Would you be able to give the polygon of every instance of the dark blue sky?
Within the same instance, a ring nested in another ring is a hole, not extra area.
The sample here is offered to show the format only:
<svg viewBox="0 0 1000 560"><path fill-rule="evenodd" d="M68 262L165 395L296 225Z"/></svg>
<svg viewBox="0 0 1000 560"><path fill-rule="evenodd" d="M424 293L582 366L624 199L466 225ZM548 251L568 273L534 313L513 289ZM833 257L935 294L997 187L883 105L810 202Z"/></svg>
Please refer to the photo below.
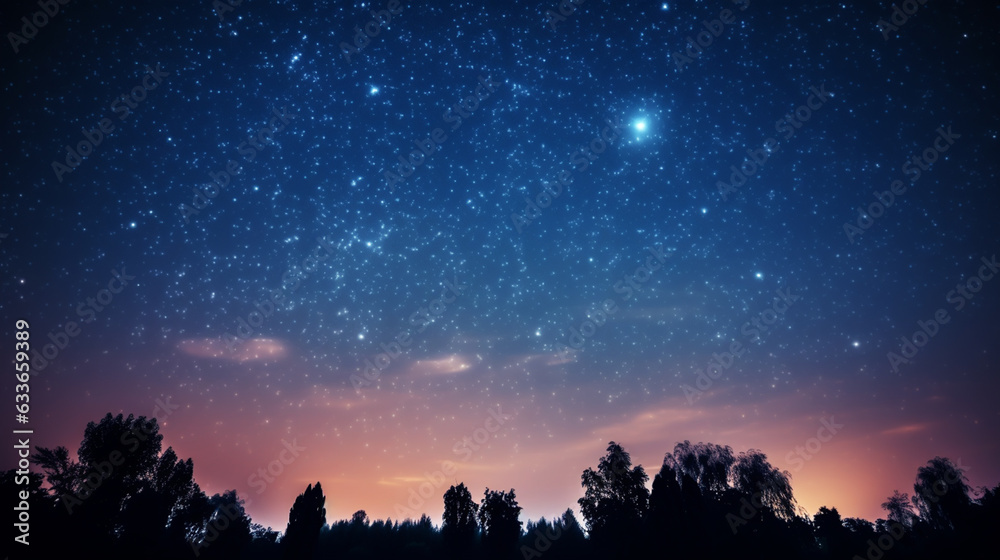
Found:
<svg viewBox="0 0 1000 560"><path fill-rule="evenodd" d="M872 519L893 489L909 490L917 467L936 455L965 460L974 486L998 481L997 338L1000 282L992 282L998 234L997 5L977 2L929 2L889 30L894 7L882 3L584 2L561 21L549 22L560 2L400 3L385 27L370 23L389 3L245 1L220 15L211 3L67 3L28 39L23 28L41 8L27 1L0 8L7 40L2 57L4 113L0 314L12 341L14 320L28 319L38 353L31 392L36 445L77 447L85 425L110 411L151 415L159 398L179 405L162 426L166 444L194 459L197 481L210 493L237 487L255 519L282 529L291 500L310 482L322 480L333 519L365 507L373 517L396 516L410 489L445 460L460 462L456 478L471 486L514 487L528 517L559 514L582 494L578 476L614 438L652 472L676 442L686 439L762 449L776 467L792 470L796 497L812 513L823 504ZM260 493L249 479L295 437L307 449ZM831 416L846 427L805 465L788 457ZM500 408L512 417L471 454L460 444ZM439 518L442 487L421 509Z"/></svg>

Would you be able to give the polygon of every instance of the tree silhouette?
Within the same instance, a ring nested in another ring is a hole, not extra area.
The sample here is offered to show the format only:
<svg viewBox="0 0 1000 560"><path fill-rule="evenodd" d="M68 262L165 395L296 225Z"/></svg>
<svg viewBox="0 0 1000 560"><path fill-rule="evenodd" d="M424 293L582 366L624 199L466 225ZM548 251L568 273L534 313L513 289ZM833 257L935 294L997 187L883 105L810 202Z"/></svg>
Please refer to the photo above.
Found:
<svg viewBox="0 0 1000 560"><path fill-rule="evenodd" d="M252 539L272 544L276 544L279 534L278 532L268 527L255 523L252 523L250 530Z"/></svg>
<svg viewBox="0 0 1000 560"><path fill-rule="evenodd" d="M319 536L320 531L326 523L326 511L324 506L325 500L320 483L316 482L315 486L309 485L304 492L297 497L290 511L288 526L281 541L285 559L311 558Z"/></svg>
<svg viewBox="0 0 1000 560"><path fill-rule="evenodd" d="M765 454L752 448L746 452L742 452L730 466L733 488L746 496L759 495L759 501L777 515L786 520L790 520L796 515L798 507L793 494L790 482L791 475L786 471L781 471L770 465Z"/></svg>
<svg viewBox="0 0 1000 560"><path fill-rule="evenodd" d="M851 545L850 533L836 508L829 508L822 506L813 518L817 543L821 553L830 558L845 558L850 555Z"/></svg>
<svg viewBox="0 0 1000 560"><path fill-rule="evenodd" d="M894 491L893 495L881 504L881 508L887 512L887 521L891 523L899 523L908 529L912 528L916 519L910 500L907 493L900 494L898 491Z"/></svg>
<svg viewBox="0 0 1000 560"><path fill-rule="evenodd" d="M717 497L723 493L729 486L730 468L736 460L730 447L701 442L692 445L688 440L675 445L673 452L665 457L665 464L670 465L683 479L684 475L690 476L698 485L701 490Z"/></svg>
<svg viewBox="0 0 1000 560"><path fill-rule="evenodd" d="M861 534L869 534L874 535L874 524L867 520L860 518L845 518L843 521L843 525L851 532Z"/></svg>
<svg viewBox="0 0 1000 560"><path fill-rule="evenodd" d="M444 493L444 511L442 519L442 534L446 547L455 555L460 555L468 552L475 540L477 529L477 518L478 506L473 500L471 494L464 484L460 483L457 487L453 485Z"/></svg>
<svg viewBox="0 0 1000 560"><path fill-rule="evenodd" d="M137 495L152 474L160 451L162 439L155 419L149 420L142 416L136 418L130 414L127 418L120 414L114 418L109 412L99 423L88 423L78 454L79 461L87 474L75 496L66 497L68 507L75 505L86 518L96 522L96 530L113 544L123 532L125 502L128 497Z"/></svg>
<svg viewBox="0 0 1000 560"><path fill-rule="evenodd" d="M585 556L587 542L585 533L571 508L567 508L563 514L554 522L554 530L558 535L558 542L556 550L563 558L572 559L580 558Z"/></svg>
<svg viewBox="0 0 1000 560"><path fill-rule="evenodd" d="M681 477L681 492L683 508L683 518L682 529L689 535L694 535L699 538L704 538L705 526L704 522L707 506L702 490L694 478L685 473Z"/></svg>
<svg viewBox="0 0 1000 560"><path fill-rule="evenodd" d="M197 536L193 538L192 548L198 557L209 559L219 558L221 559L238 558L251 542L251 521L244 508L244 501L239 498L235 490L230 490L220 494L214 494L205 504L210 512L204 519Z"/></svg>
<svg viewBox="0 0 1000 560"><path fill-rule="evenodd" d="M580 525L572 509L568 508L565 511L556 522L556 525L564 535L572 539L577 539L582 540L585 536L583 529Z"/></svg>
<svg viewBox="0 0 1000 560"><path fill-rule="evenodd" d="M175 508L183 507L196 491L200 491L193 479L193 464L190 458L185 461L179 460L172 448L168 448L159 458L148 479L138 492L132 495L124 502L121 526L121 545L133 554L145 557L150 557L164 546L171 536L167 529Z"/></svg>
<svg viewBox="0 0 1000 560"><path fill-rule="evenodd" d="M357 510L352 516L350 522L352 525L359 526L369 526L369 519L367 513L363 510Z"/></svg>
<svg viewBox="0 0 1000 560"><path fill-rule="evenodd" d="M967 514L971 501L969 495L970 491L965 474L948 459L936 457L923 466L919 467L915 484L913 501L920 513L921 518L927 522L934 530L943 530L952 529L963 521Z"/></svg>
<svg viewBox="0 0 1000 560"><path fill-rule="evenodd" d="M586 495L578 500L592 539L611 541L638 527L648 508L649 492L645 485L649 478L641 466L631 467L631 458L621 445L611 441L608 446L606 455L599 460L597 472L590 468L584 471L580 479Z"/></svg>
<svg viewBox="0 0 1000 560"><path fill-rule="evenodd" d="M68 533L69 539L80 539L85 550L90 544L90 550L126 552L138 542L150 539L160 540L173 503L166 507L146 491L155 477L160 458L161 440L156 419L108 414L99 423L89 422L77 454L79 461L73 463L66 448L37 448L33 457L46 474L52 491L65 514L72 519ZM142 545L143 549L148 552L149 545Z"/></svg>
<svg viewBox="0 0 1000 560"><path fill-rule="evenodd" d="M198 543L204 538L206 526L215 512L215 508L208 497L196 483L192 483L192 489L189 495L177 503L171 513L166 529L168 545L167 550L163 556L167 558L175 558L184 555L191 555L197 552Z"/></svg>
<svg viewBox="0 0 1000 560"><path fill-rule="evenodd" d="M520 536L522 523L519 519L519 515L522 508L517 503L515 493L512 488L509 492L493 491L486 488L478 513L484 547L499 557L511 551L515 547Z"/></svg>
<svg viewBox="0 0 1000 560"><path fill-rule="evenodd" d="M36 448L36 452L31 458L43 471L53 494L58 500L76 493L78 489L78 485L85 475L83 465L71 460L67 448L60 446L54 449L40 447Z"/></svg>
<svg viewBox="0 0 1000 560"><path fill-rule="evenodd" d="M250 529L251 539L250 546L244 550L243 558L247 560L271 560L281 558L281 546L276 542L280 534L269 527L265 527L256 523L252 523Z"/></svg>
<svg viewBox="0 0 1000 560"><path fill-rule="evenodd" d="M102 474L109 487L119 488L127 493L135 492L152 475L160 453L162 437L158 432L158 426L155 419L147 419L143 416L135 418L131 414L125 419L121 413L115 418L109 413L97 425L93 422L88 423L78 454L80 462L89 472ZM105 465L109 464L113 467L109 474Z"/></svg>
<svg viewBox="0 0 1000 560"><path fill-rule="evenodd" d="M69 534L64 522L65 514L61 515L54 501L43 488L43 476L37 473L19 473L13 470L0 471L0 496L4 496L4 503L8 505L8 512L13 514L13 522L8 522L1 533L4 539L6 549L15 552L28 549L37 557L57 557L60 552L56 546ZM27 523L19 517L23 513L30 516Z"/></svg>
<svg viewBox="0 0 1000 560"><path fill-rule="evenodd" d="M235 490L207 497L195 481L193 461L179 459L171 447L160 453L161 437L155 421L109 414L99 422L89 422L75 462L66 448L37 448L32 457L45 474L0 470L0 493L15 497L15 516L30 510L32 551L41 558L88 557L202 560L216 558L255 560L329 558L457 559L514 558L549 560L670 557L832 559L863 558L900 560L929 560L939 558L993 558L995 528L1000 522L1000 486L971 490L961 468L939 456L918 468L913 497L896 491L882 505L888 516L873 523L859 518L842 519L836 508L824 506L810 519L801 514L792 493L789 474L776 469L754 448L735 456L729 447L706 443L679 442L666 456L649 493L644 486L648 478L618 443L610 442L596 469L587 468L580 478L585 491L579 503L590 533L586 535L570 509L553 520L529 521L523 535L516 493L486 489L480 506L463 483L445 491L442 530L436 530L426 514L418 520L370 520L364 509L327 526L321 484L309 485L292 506L284 536L252 522ZM8 526L9 542L25 531L15 523Z"/></svg>
<svg viewBox="0 0 1000 560"><path fill-rule="evenodd" d="M678 474L674 467L665 461L660 470L654 477L650 496L645 528L650 540L649 545L653 550L664 550L670 547L676 548L683 540L677 537L690 536L683 533L683 525L685 517L684 504L684 499L678 479ZM686 550L679 552L683 555Z"/></svg>

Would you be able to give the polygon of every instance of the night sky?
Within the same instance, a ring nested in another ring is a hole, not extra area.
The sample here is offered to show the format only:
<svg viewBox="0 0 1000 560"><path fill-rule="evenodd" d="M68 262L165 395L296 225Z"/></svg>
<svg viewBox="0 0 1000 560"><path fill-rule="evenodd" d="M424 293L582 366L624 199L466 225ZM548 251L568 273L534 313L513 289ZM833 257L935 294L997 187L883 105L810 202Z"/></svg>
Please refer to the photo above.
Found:
<svg viewBox="0 0 1000 560"><path fill-rule="evenodd" d="M464 481L478 502L485 487L516 490L524 519L558 515L583 495L579 476L616 440L652 475L677 441L692 440L763 450L775 467L789 470L796 497L810 516L823 504L874 521L892 490L911 492L917 468L938 455L961 464L974 487L1000 481L998 352L1000 169L997 4L939 0L902 3L911 16L885 2L580 2L532 1L360 3L245 0L237 6L199 2L68 2L36 29L21 30L41 8L34 2L6 2L2 11L4 124L0 234L0 318L12 362L16 318L29 321L35 359L30 391L32 444L78 450L85 426L110 412L158 417L166 446L194 462L196 480L208 494L236 488L254 520L284 531L292 501L310 483L321 480L331 521L365 508L371 518L430 515L438 525L447 486ZM0 457L0 468L15 467L12 450ZM2 399L13 402L13 380L7 380Z"/></svg>

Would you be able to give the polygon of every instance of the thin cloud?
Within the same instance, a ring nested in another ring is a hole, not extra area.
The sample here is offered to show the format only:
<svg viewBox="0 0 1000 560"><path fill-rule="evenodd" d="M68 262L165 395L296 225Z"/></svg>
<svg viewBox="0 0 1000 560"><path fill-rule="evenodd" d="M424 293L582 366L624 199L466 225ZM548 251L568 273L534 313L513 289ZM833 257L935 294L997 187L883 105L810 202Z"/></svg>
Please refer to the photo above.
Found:
<svg viewBox="0 0 1000 560"><path fill-rule="evenodd" d="M216 359L240 363L251 362L272 362L280 360L286 357L288 353L287 347L283 342L276 339L250 339L236 346L231 350L222 340L213 338L206 338L202 339L188 339L180 341L176 346L180 351L190 356L201 358Z"/></svg>

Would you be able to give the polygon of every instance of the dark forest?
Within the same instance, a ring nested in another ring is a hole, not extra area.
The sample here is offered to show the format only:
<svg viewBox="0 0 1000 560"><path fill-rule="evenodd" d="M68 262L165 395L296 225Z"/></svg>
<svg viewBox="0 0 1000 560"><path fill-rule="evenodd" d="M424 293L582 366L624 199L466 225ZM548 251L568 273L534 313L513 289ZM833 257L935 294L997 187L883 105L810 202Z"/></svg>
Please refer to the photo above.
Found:
<svg viewBox="0 0 1000 560"><path fill-rule="evenodd" d="M39 557L304 559L337 558L376 559L380 558L531 559L710 557L832 559L869 559L996 558L996 545L991 531L1000 519L999 487L971 489L961 468L947 458L935 457L917 469L912 495L895 491L882 505L886 517L873 521L841 517L833 503L810 516L794 499L789 472L776 469L758 449L735 453L730 447L708 443L677 442L652 480L641 465L633 466L628 451L612 440L596 466L579 475L584 495L578 500L582 523L570 509L549 519L522 522L515 490L484 489L481 501L463 483L451 486L443 496L444 514L439 526L425 514L416 520L371 520L362 509L347 520L327 520L325 502L337 497L325 495L320 481L307 486L290 507L287 526L281 532L253 523L235 489L209 496L196 484L192 459L180 460L171 447L164 450L156 419L109 414L99 422L88 423L75 461L65 447L37 448L32 458L45 473L0 472L3 496L28 492L18 507L31 512L31 532L25 536L9 524L7 542L25 538Z"/></svg>

